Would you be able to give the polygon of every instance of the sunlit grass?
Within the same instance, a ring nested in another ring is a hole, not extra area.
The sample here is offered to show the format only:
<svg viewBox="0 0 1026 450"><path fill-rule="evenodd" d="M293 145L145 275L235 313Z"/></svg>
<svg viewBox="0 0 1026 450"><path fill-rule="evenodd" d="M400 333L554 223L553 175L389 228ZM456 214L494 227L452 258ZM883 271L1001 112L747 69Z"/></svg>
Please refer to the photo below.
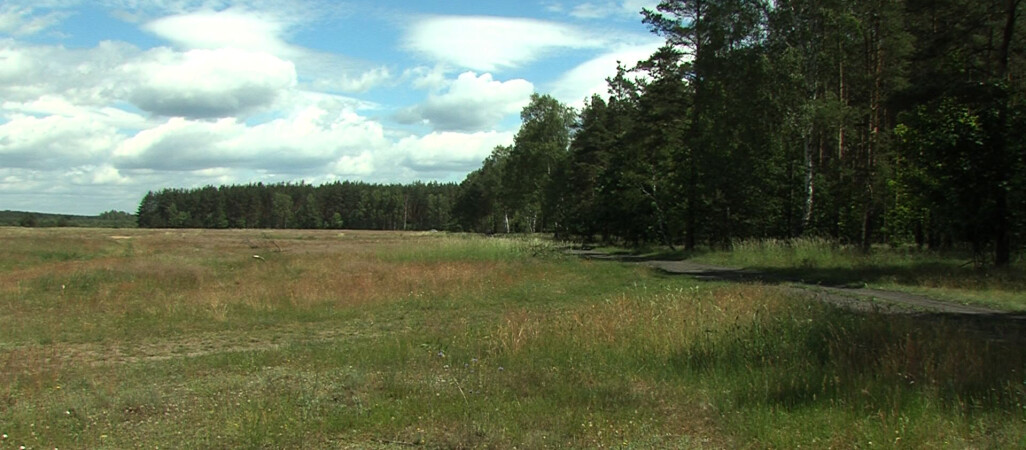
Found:
<svg viewBox="0 0 1026 450"><path fill-rule="evenodd" d="M601 448L867 447L872 446L1016 448L1026 440L1026 383L1020 324L995 322L982 327L954 319L929 319L846 312L798 298L775 286L715 284L662 275L641 266L567 258L552 251L554 244L538 239L509 240L437 233L191 231L133 230L115 240L104 230L75 230L62 237L76 257L58 261L32 256L47 244L47 236L17 235L26 242L0 251L21 263L0 273L0 432L7 435L0 448L268 447L291 448L424 446L430 448Z"/></svg>

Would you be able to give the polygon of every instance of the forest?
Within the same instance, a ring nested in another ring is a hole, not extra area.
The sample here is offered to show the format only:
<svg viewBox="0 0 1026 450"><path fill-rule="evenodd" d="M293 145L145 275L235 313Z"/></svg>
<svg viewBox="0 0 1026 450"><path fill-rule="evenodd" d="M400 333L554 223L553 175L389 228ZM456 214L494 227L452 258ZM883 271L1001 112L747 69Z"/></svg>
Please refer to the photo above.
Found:
<svg viewBox="0 0 1026 450"><path fill-rule="evenodd" d="M692 249L702 245L727 247L736 239L817 236L868 249L876 243L941 247L963 245L1003 266L1022 248L1026 201L1026 105L1023 100L1026 38L1023 33L1023 0L968 1L964 0L681 0L661 2L656 11L644 10L644 21L666 44L646 61L623 67L608 83L609 97L593 96L578 114L548 96L536 96L522 114L523 123L513 145L499 148L462 183L454 215L464 228L480 231L552 231L567 237L612 239L628 243L655 242Z"/></svg>
<svg viewBox="0 0 1026 450"><path fill-rule="evenodd" d="M550 232L562 238L633 245L654 243L691 250L701 246L726 248L739 239L822 237L868 250L874 243L935 248L963 246L1001 266L1022 253L1026 220L1026 41L1023 31L1024 0L674 0L643 12L644 21L666 44L646 61L622 65L608 82L608 96L592 96L578 112L548 95L535 94L521 113L522 124L511 146L500 146L459 184L375 185L345 181L316 187L303 184L253 185L150 192L142 201L137 215L141 227L446 229L489 233Z"/></svg>
<svg viewBox="0 0 1026 450"><path fill-rule="evenodd" d="M214 187L210 186L197 189L168 189L148 193L141 202L138 212L138 225L143 228L268 228L414 230L446 229L451 225L450 214L458 186L454 184L423 183L384 185L345 181L315 186L303 183L255 184Z"/></svg>

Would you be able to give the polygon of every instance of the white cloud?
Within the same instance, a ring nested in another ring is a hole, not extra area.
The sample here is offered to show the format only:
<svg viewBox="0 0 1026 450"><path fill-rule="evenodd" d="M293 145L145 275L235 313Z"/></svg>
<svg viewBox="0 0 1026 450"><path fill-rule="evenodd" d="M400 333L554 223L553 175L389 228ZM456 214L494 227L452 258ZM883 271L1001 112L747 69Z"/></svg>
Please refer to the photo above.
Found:
<svg viewBox="0 0 1026 450"><path fill-rule="evenodd" d="M408 30L404 40L406 48L442 62L479 71L491 71L522 66L558 49L600 48L603 44L602 38L568 25L531 19L470 16L436 16L419 20Z"/></svg>
<svg viewBox="0 0 1026 450"><path fill-rule="evenodd" d="M204 11L165 17L145 24L143 28L182 47L192 49L211 49L234 48L280 55L288 52L289 46L282 38L285 28L284 24L273 16L232 9L220 11Z"/></svg>
<svg viewBox="0 0 1026 450"><path fill-rule="evenodd" d="M474 133L434 132L421 137L413 136L400 140L396 145L396 150L403 155L402 165L417 172L451 172L464 173L477 168L496 146L512 144L513 140L513 132L486 131Z"/></svg>
<svg viewBox="0 0 1026 450"><path fill-rule="evenodd" d="M71 169L64 174L64 178L70 180L73 184L85 186L108 185L126 185L130 183L131 179L121 174L118 169L108 164L103 164L99 165L89 165L76 167Z"/></svg>
<svg viewBox="0 0 1026 450"><path fill-rule="evenodd" d="M559 100L572 106L579 108L583 105L583 100L595 93L605 97L608 91L607 78L615 76L618 61L627 67L632 67L638 62L646 59L662 45L662 41L654 40L648 44L625 47L618 50L598 56L578 66L563 74L551 87L551 94Z"/></svg>
<svg viewBox="0 0 1026 450"><path fill-rule="evenodd" d="M45 96L59 96L76 105L105 105L117 100L129 83L120 67L138 54L138 49L128 44L105 41L93 48L85 49L71 49L55 46L31 46L12 41L0 42L0 59L5 59L12 64L0 69L0 97L9 102L31 102Z"/></svg>
<svg viewBox="0 0 1026 450"><path fill-rule="evenodd" d="M586 2L575 5L569 12L570 16L580 19L602 19L612 17L620 17L625 19L640 20L640 12L645 9L655 10L660 1L656 0L625 0L620 2L612 1Z"/></svg>
<svg viewBox="0 0 1026 450"><path fill-rule="evenodd" d="M373 154L369 151L363 151L356 155L344 155L330 165L329 168L332 177L346 178L351 177L364 177L371 176L375 170L375 164Z"/></svg>
<svg viewBox="0 0 1026 450"><path fill-rule="evenodd" d="M35 71L36 65L35 61L24 51L13 47L9 42L6 47L0 48L0 85L7 86L26 79L29 75Z"/></svg>
<svg viewBox="0 0 1026 450"><path fill-rule="evenodd" d="M598 5L586 2L575 6L570 12L570 15L577 18L590 19L604 18L619 10L618 9L612 8L608 5Z"/></svg>
<svg viewBox="0 0 1026 450"><path fill-rule="evenodd" d="M533 85L526 80L516 79L504 82L495 80L488 73L478 76L472 72L465 72L449 85L448 90L441 94L430 94L426 102L420 105L404 110L397 115L399 122L412 123L422 122L431 125L435 130L458 131L475 131L493 127L504 118L511 114L517 113L528 104L530 96L534 91Z"/></svg>
<svg viewBox="0 0 1026 450"><path fill-rule="evenodd" d="M36 34L55 25L66 17L66 13L56 12L50 12L43 14L35 14L34 9L30 7L11 5L4 5L0 7L0 33L4 33L19 36Z"/></svg>
<svg viewBox="0 0 1026 450"><path fill-rule="evenodd" d="M159 115L198 118L226 117L245 114L274 103L281 93L295 84L297 77L294 65L268 54L235 49L193 50L179 54L163 47L148 52L144 61L127 65L123 70L140 84L133 88L127 98L139 108Z"/></svg>
<svg viewBox="0 0 1026 450"><path fill-rule="evenodd" d="M371 64L336 54L317 51L291 44L286 40L291 28L298 26L296 18L290 16L294 11L281 11L278 7L263 12L236 7L220 11L207 10L164 17L147 23L142 28L184 49L198 49L215 50L234 49L267 54L292 62L304 78L313 80L305 84L314 90L353 93L364 92L389 80L391 75L387 67Z"/></svg>
<svg viewBox="0 0 1026 450"><path fill-rule="evenodd" d="M405 70L402 76L403 80L408 80L411 86L417 89L425 89L431 91L435 91L440 90L449 84L446 78L447 72L440 64L433 67L419 66Z"/></svg>
<svg viewBox="0 0 1026 450"><path fill-rule="evenodd" d="M656 11L661 0L623 0L620 4L621 10L627 14L632 18L637 19L641 11L645 9Z"/></svg>
<svg viewBox="0 0 1026 450"><path fill-rule="evenodd" d="M345 106L344 102L317 101L317 97L311 97L308 104L300 105L286 117L255 125L248 125L233 118L225 118L213 122L180 118L172 118L160 126L142 131L123 142L114 153L115 165L120 168L133 169L150 169L158 171L191 171L219 167L245 168L270 173L306 174L314 172L343 157L356 155L366 150L386 147L388 143L379 124L360 116Z"/></svg>
<svg viewBox="0 0 1026 450"><path fill-rule="evenodd" d="M8 167L39 169L54 169L94 162L101 158L107 150L115 146L122 139L116 128L89 117L69 117L54 115L41 117L19 114L13 114L6 117L8 121L0 125L0 155L4 160L3 166Z"/></svg>
<svg viewBox="0 0 1026 450"><path fill-rule="evenodd" d="M72 103L68 98L53 94L46 94L34 100L25 102L3 102L0 106L3 111L16 112L39 117L54 116L86 118L119 129L140 129L150 126L151 122L144 116L111 106L91 106Z"/></svg>
<svg viewBox="0 0 1026 450"><path fill-rule="evenodd" d="M310 85L315 89L319 91L333 91L349 93L360 93L365 92L383 83L392 78L390 71L387 67L376 67L355 75L343 73L334 76L328 75L317 79Z"/></svg>

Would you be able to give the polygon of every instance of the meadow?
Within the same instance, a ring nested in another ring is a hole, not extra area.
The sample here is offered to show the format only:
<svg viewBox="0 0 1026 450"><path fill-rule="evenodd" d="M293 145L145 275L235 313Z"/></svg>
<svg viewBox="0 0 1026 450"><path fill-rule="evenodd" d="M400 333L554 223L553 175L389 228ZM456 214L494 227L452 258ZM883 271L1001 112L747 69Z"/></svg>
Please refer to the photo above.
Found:
<svg viewBox="0 0 1026 450"><path fill-rule="evenodd" d="M848 311L821 304L773 284L704 282L660 273L640 265L579 259L565 255L557 243L532 237L496 238L440 233L304 231L45 229L0 228L0 448L399 448L871 448L1026 448L1026 340L1022 321Z"/></svg>

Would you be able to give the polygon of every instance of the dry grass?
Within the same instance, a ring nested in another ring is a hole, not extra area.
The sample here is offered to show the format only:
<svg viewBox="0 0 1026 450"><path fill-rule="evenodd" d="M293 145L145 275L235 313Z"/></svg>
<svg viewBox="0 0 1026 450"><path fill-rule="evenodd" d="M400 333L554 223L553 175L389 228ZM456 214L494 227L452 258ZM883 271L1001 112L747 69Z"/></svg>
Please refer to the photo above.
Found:
<svg viewBox="0 0 1026 450"><path fill-rule="evenodd" d="M15 300L0 307L9 321L0 333L5 342L87 340L101 328L117 328L122 335L140 332L174 334L176 329L191 329L203 323L209 331L239 315L284 312L294 314L403 300L427 299L467 294L510 282L505 261L383 261L381 256L401 251L413 240L426 244L446 238L400 233L340 233L336 231L280 231L273 234L256 232L135 230L110 238L104 230L47 231L30 235L20 228L0 229L3 239L19 243L4 250L1 256L15 268L0 273L0 295ZM42 313L59 311L77 318L76 324L57 323ZM159 321L157 328L126 327L123 320ZM70 258L57 260L44 256L58 249Z"/></svg>

